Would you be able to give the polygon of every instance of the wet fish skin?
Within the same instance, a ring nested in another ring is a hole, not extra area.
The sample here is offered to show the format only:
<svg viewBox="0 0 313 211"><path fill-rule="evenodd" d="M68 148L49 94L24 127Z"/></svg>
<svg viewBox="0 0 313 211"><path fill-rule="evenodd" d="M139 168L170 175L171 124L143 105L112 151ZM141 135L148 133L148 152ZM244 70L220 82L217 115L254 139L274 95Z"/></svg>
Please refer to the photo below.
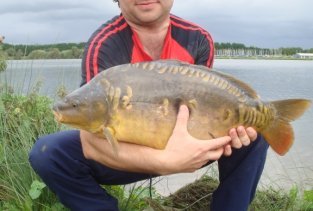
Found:
<svg viewBox="0 0 313 211"><path fill-rule="evenodd" d="M71 126L89 131L107 139L117 149L116 144L118 140L147 146L159 149L164 149L175 125L178 109L181 104L186 104L189 108L191 114L188 123L188 130L191 135L199 139L210 139L226 135L230 129L240 125L253 127L262 134L277 153L283 155L288 151L292 144L294 137L292 128L289 122L299 117L309 107L311 102L305 99L296 99L268 102L262 101L254 90L247 84L231 76L202 66L192 65L177 61L159 61L120 65L101 72L87 84L71 93L54 106L54 112L58 121Z"/></svg>

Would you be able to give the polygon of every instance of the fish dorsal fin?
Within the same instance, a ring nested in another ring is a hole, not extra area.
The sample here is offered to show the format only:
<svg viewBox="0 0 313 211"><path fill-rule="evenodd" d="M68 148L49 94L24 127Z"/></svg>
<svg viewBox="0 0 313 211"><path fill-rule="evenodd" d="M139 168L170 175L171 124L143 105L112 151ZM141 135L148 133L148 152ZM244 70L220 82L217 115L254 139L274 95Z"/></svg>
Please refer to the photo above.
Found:
<svg viewBox="0 0 313 211"><path fill-rule="evenodd" d="M195 70L200 69L206 71L213 71L210 73L212 73L220 77L221 78L223 78L228 81L233 85L240 89L241 90L248 96L255 99L259 99L260 98L256 92L251 86L228 74L224 73L221 72L214 69L211 69L206 66L198 65L193 65L186 62L182 62L177 60L170 59L172 60L158 60L154 62L164 64L178 66L190 66L190 68L195 68Z"/></svg>
<svg viewBox="0 0 313 211"><path fill-rule="evenodd" d="M260 98L253 88L252 89L249 85L230 75L225 73L223 73L214 69L211 69L206 66L200 65L195 65L173 59L168 59L170 60L158 60L150 62L143 62L144 64L153 65L160 64L158 65L173 66L184 66L188 68L193 69L196 71L204 71L204 73L213 74L227 81L234 86L235 86L242 91L249 97L253 98L254 99L258 99Z"/></svg>
<svg viewBox="0 0 313 211"><path fill-rule="evenodd" d="M211 70L212 72L213 73L222 78L223 78L228 81L233 85L238 87L241 90L248 96L255 99L259 99L260 98L258 94L256 92L251 86L228 74L220 72L220 71L215 70Z"/></svg>

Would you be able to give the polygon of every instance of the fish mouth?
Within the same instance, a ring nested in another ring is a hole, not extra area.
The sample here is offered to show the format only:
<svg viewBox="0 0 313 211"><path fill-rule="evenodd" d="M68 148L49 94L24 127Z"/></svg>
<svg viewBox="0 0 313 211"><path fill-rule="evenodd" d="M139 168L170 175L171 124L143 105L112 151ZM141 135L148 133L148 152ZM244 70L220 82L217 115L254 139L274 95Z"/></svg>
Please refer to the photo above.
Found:
<svg viewBox="0 0 313 211"><path fill-rule="evenodd" d="M59 122L63 122L63 115L55 111L53 111L54 116L57 121Z"/></svg>
<svg viewBox="0 0 313 211"><path fill-rule="evenodd" d="M75 128L84 128L81 126L82 125L76 122L70 121L72 119L67 117L69 116L65 115L64 115L54 110L53 109L53 113L56 121L59 123L65 124Z"/></svg>

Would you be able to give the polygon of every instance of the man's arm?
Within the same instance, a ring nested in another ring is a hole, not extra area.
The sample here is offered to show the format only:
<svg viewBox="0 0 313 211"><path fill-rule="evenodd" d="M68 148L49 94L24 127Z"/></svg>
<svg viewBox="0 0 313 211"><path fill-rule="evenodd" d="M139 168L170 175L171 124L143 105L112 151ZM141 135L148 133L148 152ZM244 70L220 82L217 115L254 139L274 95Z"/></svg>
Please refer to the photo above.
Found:
<svg viewBox="0 0 313 211"><path fill-rule="evenodd" d="M112 148L108 142L104 139L99 138L85 131L81 131L81 140L84 154L87 159L91 159L115 169L127 171L149 173L161 175L171 174L181 172L192 172L200 168L210 160L217 160L224 154L229 155L231 151L229 143L232 139L228 136L210 140L199 140L192 137L187 130L187 124L189 116L188 108L185 106L181 106L177 119L176 125L165 149L164 150L160 150L138 145L120 142L118 149L118 156L114 155Z"/></svg>

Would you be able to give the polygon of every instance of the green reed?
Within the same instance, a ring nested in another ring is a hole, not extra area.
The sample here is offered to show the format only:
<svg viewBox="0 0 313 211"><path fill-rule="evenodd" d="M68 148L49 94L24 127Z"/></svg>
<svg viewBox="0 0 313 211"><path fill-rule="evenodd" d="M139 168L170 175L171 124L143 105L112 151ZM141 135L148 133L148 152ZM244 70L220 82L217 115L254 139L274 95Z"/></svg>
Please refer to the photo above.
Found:
<svg viewBox="0 0 313 211"><path fill-rule="evenodd" d="M28 154L37 137L49 133L57 131L60 127L55 123L53 115L49 106L51 101L48 97L40 96L35 92L31 92L26 95L21 95L13 93L11 89L4 87L0 93L0 210L45 210L57 205L58 201L54 195L46 187L41 197L34 201L29 193L31 189L31 184L35 181L39 179L31 167L28 161Z"/></svg>

